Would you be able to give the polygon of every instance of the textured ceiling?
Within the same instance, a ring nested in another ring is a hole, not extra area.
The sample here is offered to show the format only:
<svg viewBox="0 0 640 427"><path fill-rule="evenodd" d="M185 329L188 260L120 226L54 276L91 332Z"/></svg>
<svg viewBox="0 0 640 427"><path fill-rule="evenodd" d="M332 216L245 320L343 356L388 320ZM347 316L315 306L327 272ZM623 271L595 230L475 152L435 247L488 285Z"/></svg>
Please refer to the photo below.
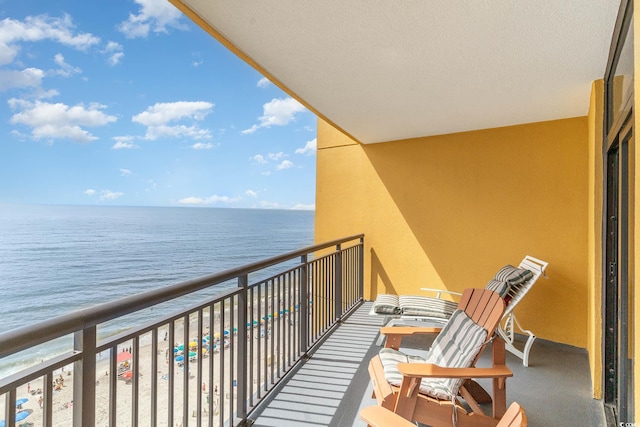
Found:
<svg viewBox="0 0 640 427"><path fill-rule="evenodd" d="M184 10L190 9L192 18L200 18L242 55L315 112L363 143L370 143L587 115L591 82L603 77L619 4L618 0L532 1L495 0L476 1L460 0L322 0L235 1L223 0L170 0Z"/></svg>

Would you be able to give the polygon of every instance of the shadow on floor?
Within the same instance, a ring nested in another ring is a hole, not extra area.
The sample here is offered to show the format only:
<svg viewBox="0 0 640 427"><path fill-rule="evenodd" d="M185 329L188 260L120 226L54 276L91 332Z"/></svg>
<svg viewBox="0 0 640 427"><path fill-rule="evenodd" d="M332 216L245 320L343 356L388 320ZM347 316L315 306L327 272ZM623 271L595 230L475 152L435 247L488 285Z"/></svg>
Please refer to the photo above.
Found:
<svg viewBox="0 0 640 427"><path fill-rule="evenodd" d="M255 427L272 426L328 426L332 427L367 426L359 418L358 413L363 407L377 404L373 398L367 370L368 361L381 349L375 343L382 320L368 315L371 303L365 303L338 328L294 375L288 379L277 394L264 405L260 413L253 416ZM514 373L514 377L507 380L507 406L515 400L525 408L530 426L600 427L605 425L601 402L591 398L591 383L586 350L536 339L530 354L530 365L527 369L516 356L507 353L507 363ZM419 353L427 349L431 341L412 340L403 342L403 350L409 353ZM477 366L490 366L491 349L487 347ZM479 381L489 390L491 383Z"/></svg>

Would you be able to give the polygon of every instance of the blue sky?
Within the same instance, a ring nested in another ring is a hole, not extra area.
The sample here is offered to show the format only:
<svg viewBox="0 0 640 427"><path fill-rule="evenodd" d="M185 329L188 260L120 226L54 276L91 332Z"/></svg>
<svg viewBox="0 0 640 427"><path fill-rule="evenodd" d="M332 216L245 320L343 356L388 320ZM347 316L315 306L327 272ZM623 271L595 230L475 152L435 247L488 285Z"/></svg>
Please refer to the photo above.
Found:
<svg viewBox="0 0 640 427"><path fill-rule="evenodd" d="M190 21L166 0L121 0L110 2L76 1L0 0L0 188L0 203L239 207L248 208L314 209L315 196L316 117Z"/></svg>

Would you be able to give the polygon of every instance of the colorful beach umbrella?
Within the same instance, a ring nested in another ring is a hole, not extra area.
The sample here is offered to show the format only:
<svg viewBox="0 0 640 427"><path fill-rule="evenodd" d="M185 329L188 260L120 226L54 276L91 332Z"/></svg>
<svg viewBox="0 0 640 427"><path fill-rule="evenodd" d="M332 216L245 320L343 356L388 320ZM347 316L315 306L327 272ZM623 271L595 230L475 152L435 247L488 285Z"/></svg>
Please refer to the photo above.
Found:
<svg viewBox="0 0 640 427"><path fill-rule="evenodd" d="M124 351L117 354L117 362L119 363L132 359L132 355L131 353L127 351Z"/></svg>
<svg viewBox="0 0 640 427"><path fill-rule="evenodd" d="M197 352L189 352L189 357L193 357L197 356Z"/></svg>
<svg viewBox="0 0 640 427"><path fill-rule="evenodd" d="M21 406L27 402L28 402L28 398L21 398L16 400L16 405L17 407Z"/></svg>
<svg viewBox="0 0 640 427"><path fill-rule="evenodd" d="M178 356L175 359L176 362L180 362L184 360L184 356L182 355Z"/></svg>

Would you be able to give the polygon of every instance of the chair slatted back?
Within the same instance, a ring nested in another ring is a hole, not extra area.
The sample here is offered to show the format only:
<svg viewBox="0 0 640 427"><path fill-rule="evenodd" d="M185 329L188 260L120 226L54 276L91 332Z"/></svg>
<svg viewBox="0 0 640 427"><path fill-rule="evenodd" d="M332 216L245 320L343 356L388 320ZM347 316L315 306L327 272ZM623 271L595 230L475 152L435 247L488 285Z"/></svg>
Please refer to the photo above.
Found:
<svg viewBox="0 0 640 427"><path fill-rule="evenodd" d="M464 291L458 305L458 309L462 310L476 323L482 327L487 331L487 337L491 337L498 325L501 319L505 309L505 304L503 299L495 292L484 289L469 288Z"/></svg>

